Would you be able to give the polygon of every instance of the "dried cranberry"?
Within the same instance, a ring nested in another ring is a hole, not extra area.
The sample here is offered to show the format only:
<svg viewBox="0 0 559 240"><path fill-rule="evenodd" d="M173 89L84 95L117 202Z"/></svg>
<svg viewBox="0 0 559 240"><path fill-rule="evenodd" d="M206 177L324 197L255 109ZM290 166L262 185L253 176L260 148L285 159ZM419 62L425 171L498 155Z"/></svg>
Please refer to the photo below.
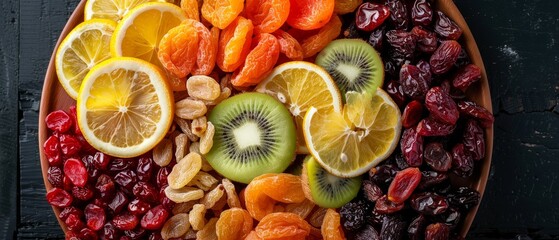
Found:
<svg viewBox="0 0 559 240"><path fill-rule="evenodd" d="M120 213L123 209L125 209L128 204L128 200L126 194L121 191L118 191L115 195L115 196L109 204L108 202L108 207L112 212L112 213L116 214Z"/></svg>
<svg viewBox="0 0 559 240"><path fill-rule="evenodd" d="M78 122L77 119L76 107L77 106L73 105L69 107L69 116L70 116L72 121L73 133L77 135L82 135L81 131L79 128Z"/></svg>
<svg viewBox="0 0 559 240"><path fill-rule="evenodd" d="M355 23L358 29L365 31L371 31L379 27L390 15L390 9L386 6L380 4L376 4L368 2L364 2L366 3L361 4L357 10L355 14Z"/></svg>
<svg viewBox="0 0 559 240"><path fill-rule="evenodd" d="M393 165L381 165L374 168L370 169L369 174L370 180L378 185L382 188L383 187L388 187L388 184L393 180L395 175L396 175L398 168Z"/></svg>
<svg viewBox="0 0 559 240"><path fill-rule="evenodd" d="M459 117L459 112L456 104L452 98L445 92L439 87L432 87L427 93L425 99L425 106L429 111L434 119L443 123L454 125L457 121Z"/></svg>
<svg viewBox="0 0 559 240"><path fill-rule="evenodd" d="M171 167L168 166L160 168L157 174L156 182L158 187L161 188L164 186L168 185L167 177L171 171L172 169Z"/></svg>
<svg viewBox="0 0 559 240"><path fill-rule="evenodd" d="M126 170L135 170L137 160L133 159L126 159L120 158L116 158L111 161L110 162L108 166L108 170L112 172L117 173Z"/></svg>
<svg viewBox="0 0 559 240"><path fill-rule="evenodd" d="M403 55L406 59L410 58L413 54L415 50L416 46L416 40L415 36L411 33L404 30L391 30L386 32L386 37L387 41L393 48L397 52Z"/></svg>
<svg viewBox="0 0 559 240"><path fill-rule="evenodd" d="M425 233L425 240L448 240L450 236L450 228L446 225L442 223L435 223L427 226Z"/></svg>
<svg viewBox="0 0 559 240"><path fill-rule="evenodd" d="M404 64L400 70L400 75L399 80L402 87L403 92L408 96L414 99L423 99L428 90L429 86L425 76L421 74L421 70L416 66L409 64Z"/></svg>
<svg viewBox="0 0 559 240"><path fill-rule="evenodd" d="M397 173L388 190L387 196L389 201L396 203L402 203L410 197L413 192L420 182L421 178L421 173L418 168L407 168Z"/></svg>
<svg viewBox="0 0 559 240"><path fill-rule="evenodd" d="M375 203L375 211L382 214L391 214L399 211L403 209L404 205L404 203L397 203L393 202L388 199L387 195L383 195L382 197L378 199Z"/></svg>
<svg viewBox="0 0 559 240"><path fill-rule="evenodd" d="M433 11L429 0L415 0L411 10L411 18L415 26L416 25L422 25L427 26L431 23L433 15Z"/></svg>
<svg viewBox="0 0 559 240"><path fill-rule="evenodd" d="M378 28L371 32L367 41L374 49L380 52L381 52L383 48L383 43L385 32L385 27L383 26L379 28Z"/></svg>
<svg viewBox="0 0 559 240"><path fill-rule="evenodd" d="M358 230L353 237L354 240L380 240L379 234L372 225L368 224L364 224L366 225L359 230Z"/></svg>
<svg viewBox="0 0 559 240"><path fill-rule="evenodd" d="M106 221L106 217L105 212L102 208L96 205L92 204L88 204L84 209L85 217L87 224L88 228L89 228L96 231L102 228L104 225Z"/></svg>
<svg viewBox="0 0 559 240"><path fill-rule="evenodd" d="M93 162L94 166L100 170L106 170L109 163L111 159L110 156L101 152L96 152L93 158Z"/></svg>
<svg viewBox="0 0 559 240"><path fill-rule="evenodd" d="M70 117L67 113L62 110L58 110L48 114L45 119L46 126L51 130L56 132L65 133L72 125L72 121Z"/></svg>
<svg viewBox="0 0 559 240"><path fill-rule="evenodd" d="M68 240L81 240L80 237L79 233L78 233L74 231L69 230L66 232L65 239Z"/></svg>
<svg viewBox="0 0 559 240"><path fill-rule="evenodd" d="M449 18L442 12L441 11L437 11L438 18L437 19L435 25L435 32L440 36L445 39L454 40L456 40L461 36L462 32L461 28L453 21Z"/></svg>
<svg viewBox="0 0 559 240"><path fill-rule="evenodd" d="M83 216L83 212L79 209L73 206L70 206L65 208L60 212L59 217L62 221L65 221L68 217L70 215L75 215L79 218L81 218Z"/></svg>
<svg viewBox="0 0 559 240"><path fill-rule="evenodd" d="M46 197L49 204L58 207L67 207L71 205L73 200L73 198L69 193L62 189L56 187L47 192Z"/></svg>
<svg viewBox="0 0 559 240"><path fill-rule="evenodd" d="M136 229L124 231L124 234L129 237L133 240L144 239L145 235L146 237L147 232L146 230L140 227L137 227Z"/></svg>
<svg viewBox="0 0 559 240"><path fill-rule="evenodd" d="M475 190L468 187L461 187L449 193L447 197L448 197L448 202L452 205L456 207L458 207L465 210L468 210L478 205L480 198L480 193Z"/></svg>
<svg viewBox="0 0 559 240"><path fill-rule="evenodd" d="M115 182L124 188L129 190L131 191L134 186L137 182L138 180L135 172L131 170L125 170L115 175L114 180Z"/></svg>
<svg viewBox="0 0 559 240"><path fill-rule="evenodd" d="M453 148L451 152L452 154L452 169L455 174L462 177L468 177L472 175L473 174L474 166L474 161L472 157L464 150L464 144L460 143L457 143Z"/></svg>
<svg viewBox="0 0 559 240"><path fill-rule="evenodd" d="M422 215L420 215L415 218L412 221L408 227L407 232L408 232L408 236L410 240L421 240L423 239L425 230L427 226L428 222L427 218Z"/></svg>
<svg viewBox="0 0 559 240"><path fill-rule="evenodd" d="M452 164L452 158L451 154L444 149L443 145L439 142L433 142L425 145L424 156L425 162L434 170L440 172L446 172L451 168Z"/></svg>
<svg viewBox="0 0 559 240"><path fill-rule="evenodd" d="M411 197L410 204L412 208L420 213L428 215L436 215L440 214L444 212L448 209L448 203L444 197L428 192L416 194Z"/></svg>
<svg viewBox="0 0 559 240"><path fill-rule="evenodd" d="M398 106L401 108L405 105L406 99L403 89L399 82L394 80L390 80L392 81L389 81L386 87L387 92Z"/></svg>
<svg viewBox="0 0 559 240"><path fill-rule="evenodd" d="M63 188L63 180L64 178L62 170L60 167L52 166L48 168L47 174L47 178L49 182L50 183L55 187L59 188Z"/></svg>
<svg viewBox="0 0 559 240"><path fill-rule="evenodd" d="M362 187L364 195L369 201L374 202L378 200L379 198L383 196L383 193L381 188L370 180L363 180L362 185Z"/></svg>
<svg viewBox="0 0 559 240"><path fill-rule="evenodd" d="M441 183L442 183L448 179L448 175L445 173L438 172L434 171L422 171L422 178L420 183L418 187L418 189L423 190L429 189Z"/></svg>
<svg viewBox="0 0 559 240"><path fill-rule="evenodd" d="M485 142L483 129L479 125L476 120L469 120L466 124L464 131L464 138L463 142L466 151L470 153L474 160L480 160L484 158L485 154Z"/></svg>
<svg viewBox="0 0 559 240"><path fill-rule="evenodd" d="M416 41L416 46L419 51L427 53L433 53L437 48L437 38L435 33L425 29L419 26L416 26L412 29L411 34L415 37Z"/></svg>
<svg viewBox="0 0 559 240"><path fill-rule="evenodd" d="M166 221L169 215L169 212L161 205L159 205L147 211L145 215L142 217L141 222L141 226L146 229L152 230L156 230L161 228Z"/></svg>
<svg viewBox="0 0 559 240"><path fill-rule="evenodd" d="M142 215L147 212L150 208L150 206L149 204L138 199L134 199L129 203L127 208L129 212L135 215L139 215L138 216Z"/></svg>
<svg viewBox="0 0 559 240"><path fill-rule="evenodd" d="M68 177L64 176L63 179L63 189L69 192L71 191L73 187L73 183L71 181Z"/></svg>
<svg viewBox="0 0 559 240"><path fill-rule="evenodd" d="M161 204L162 205L169 211L173 211L171 210L175 207L176 203L171 200L165 195L164 190L165 189L161 189L163 193L161 194L160 195L160 200L159 200Z"/></svg>
<svg viewBox="0 0 559 240"><path fill-rule="evenodd" d="M370 211L370 207L366 201L362 199L355 199L350 202L342 206L340 210L341 223L344 229L351 231L359 230L365 223L366 217Z"/></svg>
<svg viewBox="0 0 559 240"><path fill-rule="evenodd" d="M103 230L101 235L103 239L118 239L121 235L121 234L120 230L115 227L111 222L107 222L103 227Z"/></svg>
<svg viewBox="0 0 559 240"><path fill-rule="evenodd" d="M78 186L74 186L72 189L72 194L74 198L84 201L86 201L92 198L94 194L94 193L92 190L89 186L79 187Z"/></svg>
<svg viewBox="0 0 559 240"><path fill-rule="evenodd" d="M81 149L82 146L79 140L72 136L67 134L62 134L59 136L60 148L62 153L66 156L73 156L77 154Z"/></svg>
<svg viewBox="0 0 559 240"><path fill-rule="evenodd" d="M420 121L423 111L423 106L421 102L417 100L413 100L407 104L404 110L401 118L402 120L402 126L406 128L410 128L414 126Z"/></svg>
<svg viewBox="0 0 559 240"><path fill-rule="evenodd" d="M125 212L125 213L120 214L115 216L112 220L112 224L118 229L123 230L131 230L135 228L138 224L138 218L134 215Z"/></svg>
<svg viewBox="0 0 559 240"><path fill-rule="evenodd" d="M85 166L89 177L90 179L90 181L95 181L101 173L101 172L94 164L94 157L91 155L85 155L87 156L83 156L82 159L81 159Z"/></svg>
<svg viewBox="0 0 559 240"><path fill-rule="evenodd" d="M397 216L388 216L386 217L385 217L383 222L380 234L380 239L387 239L385 240L392 239L404 239L406 228L406 223L401 217Z"/></svg>
<svg viewBox="0 0 559 240"><path fill-rule="evenodd" d="M66 218L65 223L69 231L78 232L85 227L85 225L81 219L78 216L71 214Z"/></svg>
<svg viewBox="0 0 559 240"><path fill-rule="evenodd" d="M139 182L133 186L133 195L142 200L147 202L154 203L158 201L158 193L156 189L148 183L144 182Z"/></svg>
<svg viewBox="0 0 559 240"><path fill-rule="evenodd" d="M456 126L454 125L442 123L435 120L431 117L429 117L420 121L416 128L418 134L422 136L445 136L449 135L454 132Z"/></svg>
<svg viewBox="0 0 559 240"><path fill-rule="evenodd" d="M60 149L60 145L58 137L54 135L51 135L45 142L43 145L44 150L45 154L46 155L50 166L60 166L62 163L62 159L60 155L61 154Z"/></svg>
<svg viewBox="0 0 559 240"><path fill-rule="evenodd" d="M111 201L115 194L115 187L114 183L110 177L107 175L103 174L102 173L97 180L95 187L99 192L100 193L100 197L105 201Z"/></svg>
<svg viewBox="0 0 559 240"><path fill-rule="evenodd" d="M88 154L94 154L97 150L90 145L85 138L81 135L74 136L79 142L81 146L81 151Z"/></svg>
<svg viewBox="0 0 559 240"><path fill-rule="evenodd" d="M87 228L83 228L80 232L80 240L97 240L98 238L97 234L92 230Z"/></svg>
<svg viewBox="0 0 559 240"><path fill-rule="evenodd" d="M460 113L465 115L476 119L480 121L480 123L483 127L490 128L494 121L494 117L493 114L483 107L471 101L459 101L457 104L458 109Z"/></svg>
<svg viewBox="0 0 559 240"><path fill-rule="evenodd" d="M80 187L84 187L86 184L88 180L88 174L83 162L80 160L73 158L71 158L66 160L64 164L64 170L65 176L66 176L71 180L73 184Z"/></svg>
<svg viewBox="0 0 559 240"><path fill-rule="evenodd" d="M403 155L407 162L409 166L414 167L418 167L422 165L423 159L423 137L416 132L414 128L410 128L405 130L402 135L401 142L400 140L401 150Z"/></svg>
<svg viewBox="0 0 559 240"><path fill-rule="evenodd" d="M448 41L443 41L431 56L430 61L431 69L433 73L438 74L442 74L448 72L456 62L461 51L461 46L457 41L451 40L446 40Z"/></svg>
<svg viewBox="0 0 559 240"><path fill-rule="evenodd" d="M452 85L456 88L460 89L464 91L472 84L477 81L481 78L481 69L475 65L473 64L469 64L465 66L464 66L459 69L452 82Z"/></svg>
<svg viewBox="0 0 559 240"><path fill-rule="evenodd" d="M389 7L390 13L390 18L391 22L395 29L407 29L408 23L408 15L407 8L403 0L388 0L385 4Z"/></svg>
<svg viewBox="0 0 559 240"><path fill-rule="evenodd" d="M150 157L142 157L138 159L137 171L136 169L137 176L140 181L148 181L151 179L152 173L155 167L155 165L153 161Z"/></svg>

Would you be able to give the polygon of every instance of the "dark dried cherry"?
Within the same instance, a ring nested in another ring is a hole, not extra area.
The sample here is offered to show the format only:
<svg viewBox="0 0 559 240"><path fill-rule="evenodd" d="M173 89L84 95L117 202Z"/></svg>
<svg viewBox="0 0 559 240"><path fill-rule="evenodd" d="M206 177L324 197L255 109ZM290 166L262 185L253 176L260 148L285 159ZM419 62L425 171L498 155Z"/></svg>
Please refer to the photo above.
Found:
<svg viewBox="0 0 559 240"><path fill-rule="evenodd" d="M96 152L93 158L93 165L98 169L103 171L106 170L111 158L110 156L101 152Z"/></svg>
<svg viewBox="0 0 559 240"><path fill-rule="evenodd" d="M423 99L428 91L429 87L428 81L425 79L425 75L422 75L420 70L417 66L409 64L404 64L400 70L399 81L402 87L403 92L408 96L414 99Z"/></svg>
<svg viewBox="0 0 559 240"><path fill-rule="evenodd" d="M406 59L411 58L415 50L416 46L416 40L415 36L411 33L404 30L391 30L386 32L386 38L387 42L391 45L394 50L402 55Z"/></svg>
<svg viewBox="0 0 559 240"><path fill-rule="evenodd" d="M140 157L138 161L137 169L136 170L137 176L140 181L150 181L151 177L152 177L152 173L155 167L155 163L153 161L151 157Z"/></svg>
<svg viewBox="0 0 559 240"><path fill-rule="evenodd" d="M420 193L412 195L411 199L410 204L412 208L420 213L428 215L436 215L440 214L444 212L448 209L448 203L445 197L437 195L433 193L427 192L423 192L425 193Z"/></svg>
<svg viewBox="0 0 559 240"><path fill-rule="evenodd" d="M419 26L415 26L412 30L411 32L414 37L415 37L416 41L416 48L420 51L426 53L433 53L437 48L437 43L438 45L436 34Z"/></svg>
<svg viewBox="0 0 559 240"><path fill-rule="evenodd" d="M462 48L458 42L454 40L448 40L442 41L439 46L431 56L429 62L431 66L431 71L436 74L442 74L447 72L450 70L457 60Z"/></svg>
<svg viewBox="0 0 559 240"><path fill-rule="evenodd" d="M418 168L408 168L398 172L389 187L387 195L388 199L392 202L397 203L402 203L408 199L411 195L420 182L422 175Z"/></svg>
<svg viewBox="0 0 559 240"><path fill-rule="evenodd" d="M171 167L167 166L159 169L159 170L156 177L156 183L159 188L163 188L168 185L167 177L171 171L172 169Z"/></svg>
<svg viewBox="0 0 559 240"><path fill-rule="evenodd" d="M55 131L60 133L64 133L69 130L72 125L72 120L68 114L64 111L62 110L58 110L50 113L45 117L45 121L46 125L50 130Z"/></svg>
<svg viewBox="0 0 559 240"><path fill-rule="evenodd" d="M461 28L453 21L449 18L442 12L441 11L437 11L437 18L434 29L436 33L444 39L455 40L456 40L461 36L462 32Z"/></svg>
<svg viewBox="0 0 559 240"><path fill-rule="evenodd" d="M127 170L120 172L114 176L114 181L122 187L130 192L131 192L134 185L138 182L138 178L135 171L130 170Z"/></svg>
<svg viewBox="0 0 559 240"><path fill-rule="evenodd" d="M451 152L452 154L452 171L457 175L463 177L468 177L472 175L473 174L474 166L474 161L473 159L468 152L466 152L464 148L464 144L460 143L458 143L453 147Z"/></svg>
<svg viewBox="0 0 559 240"><path fill-rule="evenodd" d="M410 224L407 229L408 236L410 240L422 240L424 237L425 230L428 224L428 222L427 218L423 215L419 215L415 218L414 218Z"/></svg>
<svg viewBox="0 0 559 240"><path fill-rule="evenodd" d="M415 0L415 1L411 9L411 18L415 26L416 25L422 25L427 26L431 23L433 15L433 11L429 0Z"/></svg>
<svg viewBox="0 0 559 240"><path fill-rule="evenodd" d="M363 31L372 31L381 26L384 22L390 15L390 10L387 6L373 3L369 2L364 2L366 3L361 4L357 10L355 14L355 23L357 28Z"/></svg>
<svg viewBox="0 0 559 240"><path fill-rule="evenodd" d="M138 216L145 214L150 208L150 207L149 203L144 202L138 199L134 199L129 203L127 208L129 212L135 215L139 215Z"/></svg>
<svg viewBox="0 0 559 240"><path fill-rule="evenodd" d="M474 160L480 160L484 158L485 154L485 142L483 129L480 126L476 120L468 120L465 127L464 132L464 136L463 143L466 151L470 153Z"/></svg>
<svg viewBox="0 0 559 240"><path fill-rule="evenodd" d="M479 105L472 101L459 101L457 104L458 109L460 113L465 115L476 119L480 121L479 122L483 127L488 128L492 125L494 121L494 117L493 114L483 107Z"/></svg>
<svg viewBox="0 0 559 240"><path fill-rule="evenodd" d="M140 199L147 202L154 203L158 201L158 192L151 184L144 182L139 182L135 184L133 188L133 195Z"/></svg>
<svg viewBox="0 0 559 240"><path fill-rule="evenodd" d="M448 240L450 236L450 229L446 224L440 223L435 223L427 226L425 233L425 240Z"/></svg>
<svg viewBox="0 0 559 240"><path fill-rule="evenodd" d="M402 153L407 162L410 167L418 167L422 165L423 159L423 137L417 133L415 129L411 128L404 130L400 143Z"/></svg>
<svg viewBox="0 0 559 240"><path fill-rule="evenodd" d="M460 89L460 90L464 91L472 84L480 80L481 76L481 69L475 65L473 64L469 64L460 68L454 77L452 81L452 85L456 88Z"/></svg>
<svg viewBox="0 0 559 240"><path fill-rule="evenodd" d="M117 173L121 171L128 170L135 170L136 168L136 164L137 160L133 159L126 159L120 158L116 158L111 161L110 162L108 166L108 170L111 172Z"/></svg>
<svg viewBox="0 0 559 240"><path fill-rule="evenodd" d="M391 214L399 211L403 209L404 205L404 203L397 203L393 202L388 199L387 195L384 195L376 201L374 210L379 213L382 214Z"/></svg>
<svg viewBox="0 0 559 240"><path fill-rule="evenodd" d="M439 122L435 120L431 117L427 117L429 118L422 119L419 123L416 128L418 134L422 136L445 136L449 135L454 132L456 126L454 125Z"/></svg>
<svg viewBox="0 0 559 240"><path fill-rule="evenodd" d="M396 30L397 29L407 29L408 25L408 13L407 8L404 1L400 0L387 0L386 2L386 6L388 6L390 10L390 21Z"/></svg>
<svg viewBox="0 0 559 240"><path fill-rule="evenodd" d="M115 195L111 202L108 203L108 207L112 212L113 214L117 214L121 212L124 208L125 209L128 204L128 199L126 195L126 194L121 191L118 191Z"/></svg>
<svg viewBox="0 0 559 240"><path fill-rule="evenodd" d="M117 229L124 230L131 230L135 228L138 224L138 217L129 213L124 212L124 213L117 215L112 219L112 223Z"/></svg>
<svg viewBox="0 0 559 240"><path fill-rule="evenodd" d="M443 123L454 125L457 121L459 117L459 112L456 104L452 98L444 91L439 87L432 87L427 93L425 97L425 106L429 111L431 115L434 119Z"/></svg>
<svg viewBox="0 0 559 240"><path fill-rule="evenodd" d="M423 105L420 101L416 100L413 100L407 104L402 114L401 120L402 122L402 126L405 128L410 128L416 125L421 119L421 117L423 113Z"/></svg>
<svg viewBox="0 0 559 240"><path fill-rule="evenodd" d="M111 201L114 196L116 192L115 191L115 186L113 180L107 175L103 174L102 173L97 180L95 187L100 194L100 197L105 201Z"/></svg>
<svg viewBox="0 0 559 240"><path fill-rule="evenodd" d="M450 153L445 150L442 143L438 142L431 142L425 146L424 155L425 162L434 170L440 172L446 172L451 168L452 164L452 157Z"/></svg>
<svg viewBox="0 0 559 240"><path fill-rule="evenodd" d="M480 198L480 193L475 190L468 187L459 187L459 188L455 190L450 192L447 197L448 197L448 202L452 205L456 207L458 207L462 209L467 210L471 209L473 207L478 205Z"/></svg>

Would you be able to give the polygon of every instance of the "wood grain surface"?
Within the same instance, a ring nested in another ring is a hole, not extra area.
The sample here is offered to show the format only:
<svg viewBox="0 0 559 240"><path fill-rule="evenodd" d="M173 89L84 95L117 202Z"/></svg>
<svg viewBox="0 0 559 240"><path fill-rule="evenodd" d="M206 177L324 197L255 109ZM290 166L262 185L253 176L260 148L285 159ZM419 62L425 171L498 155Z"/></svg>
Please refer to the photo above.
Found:
<svg viewBox="0 0 559 240"><path fill-rule="evenodd" d="M493 165L483 201L468 235L468 239L558 239L559 233L559 174L559 60L559 0L476 0L455 0L474 35L484 59L492 93L492 104L496 115ZM46 67L54 45L67 19L79 1L74 0L1 0L0 10L0 112L0 239L62 239L63 235L49 206L44 199L45 193L39 165L37 138L38 106Z"/></svg>

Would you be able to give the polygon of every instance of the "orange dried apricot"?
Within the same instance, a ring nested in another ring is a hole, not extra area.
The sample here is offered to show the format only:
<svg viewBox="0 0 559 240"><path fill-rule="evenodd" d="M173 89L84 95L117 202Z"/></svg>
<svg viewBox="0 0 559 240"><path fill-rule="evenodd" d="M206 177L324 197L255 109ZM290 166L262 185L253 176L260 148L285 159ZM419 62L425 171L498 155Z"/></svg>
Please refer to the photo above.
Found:
<svg viewBox="0 0 559 240"><path fill-rule="evenodd" d="M173 28L164 35L159 44L158 57L164 68L179 78L185 78L192 70L196 61L196 56L198 51L199 39L196 29L189 24L181 24Z"/></svg>
<svg viewBox="0 0 559 240"><path fill-rule="evenodd" d="M274 212L275 201L262 192L259 185L255 184L253 180L244 190L244 195L241 191L241 196L244 200L245 206L247 210L252 217L257 220L261 220L265 216L273 212Z"/></svg>
<svg viewBox="0 0 559 240"><path fill-rule="evenodd" d="M251 231L244 240L264 240L258 236L256 232L257 231Z"/></svg>
<svg viewBox="0 0 559 240"><path fill-rule="evenodd" d="M182 10L186 13L187 18L199 21L200 19L199 9L198 0L181 0L180 2L180 6Z"/></svg>
<svg viewBox="0 0 559 240"><path fill-rule="evenodd" d="M206 28L203 24L197 21L189 20L186 21L191 21L198 34L200 40L196 63L192 72L193 75L206 75L210 74L215 66L216 59L217 55L218 42L219 34L219 29L214 27L211 31Z"/></svg>
<svg viewBox="0 0 559 240"><path fill-rule="evenodd" d="M244 61L250 49L252 39L252 35L254 27L251 21L241 16L239 16L226 28L220 33L217 56L217 64L222 71L227 72L232 72L238 68Z"/></svg>
<svg viewBox="0 0 559 240"><path fill-rule="evenodd" d="M245 14L248 19L252 20L255 27L255 33L271 33L275 31L281 27L287 19L289 12L290 0L246 0Z"/></svg>
<svg viewBox="0 0 559 240"><path fill-rule="evenodd" d="M273 34L278 40L278 41L280 45L280 52L284 54L288 58L294 60L302 60L303 58L303 50L299 42L292 36L288 33L282 30L278 30L273 33Z"/></svg>
<svg viewBox="0 0 559 240"><path fill-rule="evenodd" d="M270 173L268 174L264 174L254 179L258 182L262 182L258 184L258 185L263 193L275 200L284 203L299 203L303 202L306 198L303 191L300 177L295 175L284 173Z"/></svg>
<svg viewBox="0 0 559 240"><path fill-rule="evenodd" d="M236 87L246 87L255 85L261 82L274 67L278 59L280 50L280 46L277 39L273 35L266 33L262 33L255 38L252 42L253 47L247 56L245 61L240 68L235 71L230 82Z"/></svg>
<svg viewBox="0 0 559 240"><path fill-rule="evenodd" d="M170 86L173 91L185 91L186 89L186 78L180 78L171 73L167 71L166 73L168 82Z"/></svg>
<svg viewBox="0 0 559 240"><path fill-rule="evenodd" d="M305 199L303 202L299 203L295 203L287 204L285 207L285 212L289 212L294 213L300 216L301 218L306 219L309 215L315 206L315 205L311 200Z"/></svg>
<svg viewBox="0 0 559 240"><path fill-rule="evenodd" d="M334 12L340 14L344 14L348 13L353 12L360 6L363 1L364 0L336 0L335 3L334 8Z"/></svg>
<svg viewBox="0 0 559 240"><path fill-rule="evenodd" d="M340 18L335 14L331 19L318 33L314 35L304 39L301 43L303 50L303 54L304 58L308 58L314 56L328 45L331 41L335 39L340 35L342 24Z"/></svg>
<svg viewBox="0 0 559 240"><path fill-rule="evenodd" d="M340 220L340 215L333 209L328 209L326 212L321 228L321 232L324 239L325 240L341 240L345 239L343 229L342 231Z"/></svg>
<svg viewBox="0 0 559 240"><path fill-rule="evenodd" d="M216 232L218 239L223 240L230 240L245 239L253 229L253 220L249 213L245 210L240 208L233 208L225 210L221 213L219 218L216 224Z"/></svg>
<svg viewBox="0 0 559 240"><path fill-rule="evenodd" d="M202 12L202 16L214 26L219 28L224 29L234 21L237 17L243 10L244 4L244 0L205 0L202 5L201 12Z"/></svg>
<svg viewBox="0 0 559 240"><path fill-rule="evenodd" d="M293 240L298 239L305 239L310 233L311 227L306 221L296 214L290 213L278 212L280 213L273 213L265 216L259 223L255 229L258 236L264 239L289 239Z"/></svg>
<svg viewBox="0 0 559 240"><path fill-rule="evenodd" d="M334 0L292 0L290 6L290 10L289 15L287 19L287 23L291 26L298 29L304 30L308 30L317 29L325 26L332 16L333 14L335 2Z"/></svg>

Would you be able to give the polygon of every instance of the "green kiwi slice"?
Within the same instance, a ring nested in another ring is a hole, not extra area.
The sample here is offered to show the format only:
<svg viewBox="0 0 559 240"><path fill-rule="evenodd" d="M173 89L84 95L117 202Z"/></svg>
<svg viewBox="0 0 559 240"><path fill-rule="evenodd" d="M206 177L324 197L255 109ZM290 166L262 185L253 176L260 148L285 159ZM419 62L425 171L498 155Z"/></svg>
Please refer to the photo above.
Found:
<svg viewBox="0 0 559 240"><path fill-rule="evenodd" d="M384 78L384 65L379 55L375 49L363 40L359 39L340 39L331 42L316 56L316 64L324 68L330 74L340 90L342 96L345 102L345 94L350 91L362 92L365 91L374 93L378 87L382 86Z"/></svg>
<svg viewBox="0 0 559 240"><path fill-rule="evenodd" d="M303 188L307 197L310 194L314 202L321 207L330 208L339 208L356 197L360 189L362 180L361 176L350 178L341 178L331 174L324 169L310 154L305 160L303 167L303 173L302 180L304 185L309 186Z"/></svg>
<svg viewBox="0 0 559 240"><path fill-rule="evenodd" d="M283 104L267 94L259 93L242 93L225 100L213 108L209 115L208 119L215 127L213 148L205 156L210 165L219 173L228 178L237 182L248 183L255 177L265 173L282 172L287 168L295 157L296 139L296 131L292 116L288 110Z"/></svg>

